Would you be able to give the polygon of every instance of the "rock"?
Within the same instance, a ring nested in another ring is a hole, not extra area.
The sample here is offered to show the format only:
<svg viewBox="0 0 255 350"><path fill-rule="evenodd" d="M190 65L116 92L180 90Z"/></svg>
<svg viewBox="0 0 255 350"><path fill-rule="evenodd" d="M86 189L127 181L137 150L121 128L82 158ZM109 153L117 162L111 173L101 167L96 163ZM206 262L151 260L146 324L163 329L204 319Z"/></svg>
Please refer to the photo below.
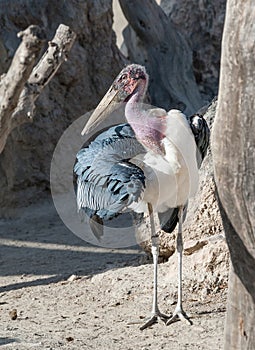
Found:
<svg viewBox="0 0 255 350"><path fill-rule="evenodd" d="M184 251L184 255L190 255L199 250L203 248L204 246L204 245L208 244L208 241L206 240L196 241L192 240L192 241L185 242Z"/></svg>
<svg viewBox="0 0 255 350"><path fill-rule="evenodd" d="M176 248L175 241L175 235L169 235L162 231L160 231L159 234L160 241L159 252L159 262L164 262L168 260L170 256L174 254ZM151 250L151 240L147 240L145 241L144 241L139 244L149 257L152 257Z"/></svg>
<svg viewBox="0 0 255 350"><path fill-rule="evenodd" d="M9 312L9 317L10 315L11 320L16 320L17 318L17 309L14 309Z"/></svg>
<svg viewBox="0 0 255 350"><path fill-rule="evenodd" d="M202 298L206 295L213 294L227 288L229 264L229 252L224 236L218 235L213 237L213 239L208 239L204 245L190 254L183 257L183 279L186 285L188 285L190 290L197 292ZM170 283L177 286L177 257L175 253L174 255L170 257L167 263L168 267L168 271L164 278L165 278L163 284ZM185 248L191 245L196 246L195 241L183 245Z"/></svg>
<svg viewBox="0 0 255 350"><path fill-rule="evenodd" d="M66 337L66 341L69 342L71 342L75 339L71 336L67 336L69 337Z"/></svg>
<svg viewBox="0 0 255 350"><path fill-rule="evenodd" d="M73 282L81 278L82 277L72 274L74 275L72 275L66 280L69 282Z"/></svg>

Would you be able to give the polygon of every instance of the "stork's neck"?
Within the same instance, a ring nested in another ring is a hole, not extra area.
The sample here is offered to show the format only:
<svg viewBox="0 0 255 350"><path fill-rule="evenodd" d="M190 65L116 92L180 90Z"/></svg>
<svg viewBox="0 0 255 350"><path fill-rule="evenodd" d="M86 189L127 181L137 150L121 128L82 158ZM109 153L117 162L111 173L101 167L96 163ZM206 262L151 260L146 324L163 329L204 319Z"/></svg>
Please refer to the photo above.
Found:
<svg viewBox="0 0 255 350"><path fill-rule="evenodd" d="M164 151L162 141L165 135L166 126L165 121L165 117L164 115L160 118L147 111L143 109L143 105L142 103L147 86L146 81L141 81L137 88L135 92L130 98L126 104L125 111L125 115L128 122L131 126L135 133L138 140L149 150L160 155L164 155Z"/></svg>
<svg viewBox="0 0 255 350"><path fill-rule="evenodd" d="M147 86L147 84L145 80L144 81L140 81L135 92L130 98L126 104L125 111L125 115L128 122L131 126L135 123L137 124L138 117L139 118L144 117L143 109L142 108L142 104Z"/></svg>

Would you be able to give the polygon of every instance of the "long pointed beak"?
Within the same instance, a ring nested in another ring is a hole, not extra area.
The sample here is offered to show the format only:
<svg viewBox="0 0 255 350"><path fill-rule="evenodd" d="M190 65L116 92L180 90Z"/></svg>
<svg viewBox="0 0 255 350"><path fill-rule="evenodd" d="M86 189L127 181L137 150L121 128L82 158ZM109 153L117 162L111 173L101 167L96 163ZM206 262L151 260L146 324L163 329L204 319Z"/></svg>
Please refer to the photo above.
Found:
<svg viewBox="0 0 255 350"><path fill-rule="evenodd" d="M117 99L114 98L118 95L118 90L114 90L112 86L111 86L90 117L84 128L81 133L81 135L88 133L91 129L96 127L99 123L106 119L109 114L114 110L116 105L118 104Z"/></svg>

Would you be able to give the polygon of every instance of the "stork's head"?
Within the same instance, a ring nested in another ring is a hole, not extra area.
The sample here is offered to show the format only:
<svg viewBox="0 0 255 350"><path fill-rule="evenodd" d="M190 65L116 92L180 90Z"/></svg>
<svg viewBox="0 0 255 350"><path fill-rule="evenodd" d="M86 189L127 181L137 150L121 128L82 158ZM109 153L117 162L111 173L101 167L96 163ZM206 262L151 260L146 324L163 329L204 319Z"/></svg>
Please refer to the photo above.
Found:
<svg viewBox="0 0 255 350"><path fill-rule="evenodd" d="M139 85L143 84L144 85L145 83L147 88L148 80L148 76L144 67L136 64L133 64L126 67L122 70L114 81L111 88L115 91L117 91L117 102L127 102L129 99L137 89Z"/></svg>
<svg viewBox="0 0 255 350"><path fill-rule="evenodd" d="M99 122L103 121L116 107L117 103L123 103L128 101L132 95L138 91L139 87L142 87L140 94L140 98L142 99L146 90L148 82L148 76L144 67L136 64L131 64L124 68L119 74L108 91L94 111L91 116L83 130L81 135L83 135L92 129L92 128L97 126Z"/></svg>

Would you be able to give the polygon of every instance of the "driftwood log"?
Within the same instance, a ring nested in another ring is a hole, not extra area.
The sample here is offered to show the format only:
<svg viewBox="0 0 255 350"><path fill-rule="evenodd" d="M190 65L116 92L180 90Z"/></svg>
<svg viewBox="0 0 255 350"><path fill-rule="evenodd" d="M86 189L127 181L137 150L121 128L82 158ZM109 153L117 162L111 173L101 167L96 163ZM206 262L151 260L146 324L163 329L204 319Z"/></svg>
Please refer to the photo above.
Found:
<svg viewBox="0 0 255 350"><path fill-rule="evenodd" d="M194 76L192 64L192 52L187 43L183 35L177 31L165 13L155 0L142 0L138 1L130 0L120 0L120 4L124 14L133 30L139 39L136 39L133 32L128 27L124 32L124 36L128 51L128 58L132 61L145 65L150 76L149 91L152 105L156 105L166 109L177 108L183 111L187 114L195 113L203 104Z"/></svg>
<svg viewBox="0 0 255 350"><path fill-rule="evenodd" d="M57 30L54 38L50 42L47 50L37 65L33 67L40 53L45 40L45 35L42 29L38 26L32 25L17 35L23 40L16 52L10 67L6 75L3 75L0 84L0 154L3 150L8 136L15 127L22 124L33 120L35 106L35 102L43 89L55 74L60 66L66 59L67 52L70 50L74 42L76 35L68 26L61 24Z"/></svg>
<svg viewBox="0 0 255 350"><path fill-rule="evenodd" d="M255 120L254 116L255 76L254 68L255 64L255 33L254 29L255 17L255 7L251 0L237 2L233 0L228 0L222 47L221 71L218 108L213 131L212 147L216 181L225 231L233 268L230 276L227 315L225 331L225 349L255 350L255 334L254 330L255 310L255 164L254 160L255 148Z"/></svg>

